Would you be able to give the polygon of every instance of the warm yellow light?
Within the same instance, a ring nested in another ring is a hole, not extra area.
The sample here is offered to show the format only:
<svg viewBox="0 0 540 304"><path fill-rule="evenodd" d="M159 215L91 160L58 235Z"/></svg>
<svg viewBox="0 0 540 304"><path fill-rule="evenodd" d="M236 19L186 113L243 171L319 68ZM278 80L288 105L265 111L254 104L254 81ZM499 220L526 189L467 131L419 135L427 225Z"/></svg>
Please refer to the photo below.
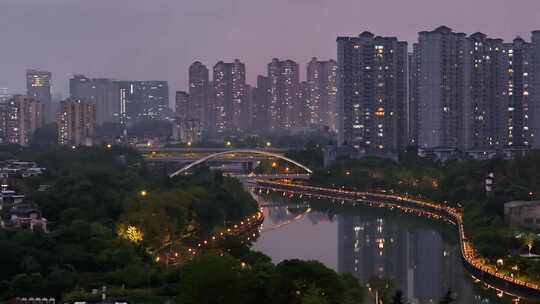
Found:
<svg viewBox="0 0 540 304"><path fill-rule="evenodd" d="M135 226L131 225L126 227L122 224L118 229L117 233L120 238L125 239L133 243L138 244L142 242L143 240L144 235L142 231L142 230Z"/></svg>
<svg viewBox="0 0 540 304"><path fill-rule="evenodd" d="M148 193L146 192L148 191L143 190L140 192L140 195L144 197L145 195L146 197Z"/></svg>
<svg viewBox="0 0 540 304"><path fill-rule="evenodd" d="M226 144L227 146L231 146L231 142L229 141L227 141Z"/></svg>
<svg viewBox="0 0 540 304"><path fill-rule="evenodd" d="M111 144L107 144L106 147L106 148L111 149L112 147L112 145Z"/></svg>
<svg viewBox="0 0 540 304"><path fill-rule="evenodd" d="M190 142L188 142L187 145L190 146L193 144Z"/></svg>
<svg viewBox="0 0 540 304"><path fill-rule="evenodd" d="M273 162L272 165L272 167L275 167L273 168L277 167L277 163L275 162Z"/></svg>
<svg viewBox="0 0 540 304"><path fill-rule="evenodd" d="M266 142L266 146L269 147L271 146L271 143L270 142Z"/></svg>

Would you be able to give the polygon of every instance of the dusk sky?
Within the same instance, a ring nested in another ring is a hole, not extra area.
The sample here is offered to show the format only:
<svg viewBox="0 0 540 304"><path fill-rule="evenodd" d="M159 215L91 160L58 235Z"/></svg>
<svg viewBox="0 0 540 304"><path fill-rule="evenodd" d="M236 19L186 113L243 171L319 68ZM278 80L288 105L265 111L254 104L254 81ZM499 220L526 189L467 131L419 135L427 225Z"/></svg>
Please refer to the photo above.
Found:
<svg viewBox="0 0 540 304"><path fill-rule="evenodd" d="M1 49L0 54L0 87L7 87L13 93L25 91L25 68L45 69L53 73L53 93L67 94L69 77L73 74L82 73L90 77L104 77L139 80L168 80L171 90L187 90L187 68L194 61L198 59L210 67L219 60L230 61L237 57L247 64L248 83L254 84L257 74L266 74L266 64L274 57L294 60L301 64L301 78L305 77L305 65L313 55L322 59L335 58L336 48L335 38L339 35L356 35L366 30L381 35L394 35L411 43L416 40L418 31L429 30L444 24L458 31L469 33L481 31L491 36L511 40L518 34L528 41L531 30L540 29L540 0L375 0L100 0L0 0Z"/></svg>

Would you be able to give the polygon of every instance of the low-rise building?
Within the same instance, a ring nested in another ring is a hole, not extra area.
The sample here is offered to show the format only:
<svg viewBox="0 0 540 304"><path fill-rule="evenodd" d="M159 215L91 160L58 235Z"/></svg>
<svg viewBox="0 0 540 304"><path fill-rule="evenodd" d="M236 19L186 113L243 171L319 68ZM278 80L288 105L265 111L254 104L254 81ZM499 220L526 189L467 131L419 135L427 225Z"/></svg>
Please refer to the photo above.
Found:
<svg viewBox="0 0 540 304"><path fill-rule="evenodd" d="M47 220L41 216L41 212L36 208L30 204L15 204L9 212L9 216L8 220L4 225L5 227L19 229L27 229L33 231L39 230L47 232Z"/></svg>
<svg viewBox="0 0 540 304"><path fill-rule="evenodd" d="M529 229L540 230L540 201L512 201L504 204L504 211L505 221L510 227L517 228L525 228Z"/></svg>

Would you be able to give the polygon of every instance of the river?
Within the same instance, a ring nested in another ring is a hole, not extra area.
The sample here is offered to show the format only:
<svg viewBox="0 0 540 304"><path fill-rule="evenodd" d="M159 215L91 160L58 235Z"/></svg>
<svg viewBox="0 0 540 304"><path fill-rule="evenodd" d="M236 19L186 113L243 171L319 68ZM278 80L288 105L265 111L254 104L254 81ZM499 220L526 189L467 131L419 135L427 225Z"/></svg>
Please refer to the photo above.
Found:
<svg viewBox="0 0 540 304"><path fill-rule="evenodd" d="M368 208L324 211L311 209L308 201L284 201L278 196L255 196L264 209L265 219L259 239L253 244L253 248L270 256L275 263L288 259L318 260L330 268L342 273L349 272L356 276L362 284L368 286L374 277L390 279L394 286L402 290L411 304L438 303L447 291L451 290L458 299L455 303L464 304L512 303L515 299L489 288L482 282L474 279L465 269L461 261L458 243L451 227L405 215L390 213ZM518 303L530 303L523 300Z"/></svg>

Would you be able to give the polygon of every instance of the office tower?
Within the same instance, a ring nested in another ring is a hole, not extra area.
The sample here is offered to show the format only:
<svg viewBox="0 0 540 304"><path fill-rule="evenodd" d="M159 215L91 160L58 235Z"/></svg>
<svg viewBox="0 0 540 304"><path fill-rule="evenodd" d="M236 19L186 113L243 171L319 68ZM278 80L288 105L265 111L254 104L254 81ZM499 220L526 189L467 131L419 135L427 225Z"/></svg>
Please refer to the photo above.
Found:
<svg viewBox="0 0 540 304"><path fill-rule="evenodd" d="M94 104L80 99L72 98L60 101L60 110L58 118L58 143L64 145L72 145L76 146L81 145L92 145L92 139L95 133L96 119L96 110Z"/></svg>
<svg viewBox="0 0 540 304"><path fill-rule="evenodd" d="M148 119L160 119L166 114L169 108L169 94L167 81L113 81L119 87L119 99L120 103L119 110L120 122L125 125L130 122L135 122Z"/></svg>
<svg viewBox="0 0 540 304"><path fill-rule="evenodd" d="M306 99L309 101L308 108L308 112L307 123L311 125L320 125L329 126L332 130L336 131L336 125L337 107L336 103L337 83L337 64L335 60L323 61L319 61L314 56L307 66L307 80L309 84L310 92L310 96Z"/></svg>
<svg viewBox="0 0 540 304"><path fill-rule="evenodd" d="M291 60L280 61L279 59L274 58L271 63L268 64L268 77L270 81L270 100L269 107L270 129L273 130L282 130L289 129L296 126L295 115L294 110L297 103L299 80L299 67L297 63Z"/></svg>
<svg viewBox="0 0 540 304"><path fill-rule="evenodd" d="M183 91L177 91L175 97L175 110L177 119L183 121L189 118L191 118L191 115L189 106L190 96L187 92Z"/></svg>
<svg viewBox="0 0 540 304"><path fill-rule="evenodd" d="M268 77L263 76L259 75L257 78L257 86L254 91L253 108L253 126L254 130L261 132L267 132L269 128L269 114L270 92L270 81Z"/></svg>
<svg viewBox="0 0 540 304"><path fill-rule="evenodd" d="M339 118L338 129L338 144L363 150L380 151L385 150L394 151L406 145L406 116L407 94L407 42L398 41L396 37L380 37L368 32L364 32L357 37L337 37L338 55L338 82L337 89Z"/></svg>
<svg viewBox="0 0 540 304"><path fill-rule="evenodd" d="M218 62L214 67L214 76L213 78L215 94L215 114L216 120L215 129L217 133L230 132L236 132L241 130L241 124L240 122L243 105L246 99L245 65L237 59L232 63L226 63L222 61Z"/></svg>
<svg viewBox="0 0 540 304"><path fill-rule="evenodd" d="M466 68L467 36L463 33L455 33L448 27L442 26L432 31L424 31L419 33L419 42L414 48L414 59L418 68L416 83L415 109L418 113L418 120L416 126L418 139L417 143L420 148L434 148L438 147L455 148L462 147L464 132L463 124L460 124L466 90L466 81L467 77Z"/></svg>
<svg viewBox="0 0 540 304"><path fill-rule="evenodd" d="M4 98L0 103L0 136L3 143L16 144L24 146L28 145L31 136L36 129L42 126L43 122L42 112L43 110L43 105L38 101L36 99L21 95L14 95L14 96Z"/></svg>
<svg viewBox="0 0 540 304"><path fill-rule="evenodd" d="M530 69L532 73L532 91L531 93L532 97L531 102L533 111L532 112L531 127L533 128L533 132L531 135L531 143L534 149L540 149L540 30L532 31L531 46L531 65L532 65Z"/></svg>
<svg viewBox="0 0 540 304"><path fill-rule="evenodd" d="M27 96L35 99L43 103L51 103L51 82L52 76L50 72L30 69L26 71L26 76Z"/></svg>
<svg viewBox="0 0 540 304"><path fill-rule="evenodd" d="M211 107L209 103L209 70L205 65L198 61L195 61L189 68L189 116L200 121L200 122L204 130L209 128L211 112Z"/></svg>
<svg viewBox="0 0 540 304"><path fill-rule="evenodd" d="M99 126L104 123L115 122L120 122L120 92L119 85L114 81L110 79L100 78L96 78L92 79L88 78L83 75L75 75L70 80L70 98L83 99L83 100L94 103L96 107L96 122Z"/></svg>
<svg viewBox="0 0 540 304"><path fill-rule="evenodd" d="M42 103L43 111L43 115L45 123L53 122L55 120L56 108L52 103L51 92L51 88L52 76L51 72L32 69L28 69L26 72L26 78L27 96L36 100Z"/></svg>

